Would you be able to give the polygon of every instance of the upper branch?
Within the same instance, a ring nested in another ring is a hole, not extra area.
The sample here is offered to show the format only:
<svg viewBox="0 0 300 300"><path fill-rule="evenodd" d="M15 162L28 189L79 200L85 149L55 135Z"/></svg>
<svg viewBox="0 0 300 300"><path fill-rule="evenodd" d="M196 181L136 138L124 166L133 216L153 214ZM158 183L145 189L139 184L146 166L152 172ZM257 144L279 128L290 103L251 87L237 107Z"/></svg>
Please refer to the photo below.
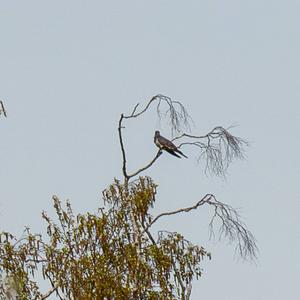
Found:
<svg viewBox="0 0 300 300"><path fill-rule="evenodd" d="M171 100L169 97L159 94L150 99L144 108L138 111L139 103L135 105L130 115L121 114L119 121L118 131L119 135L119 140L121 148L122 156L122 171L124 176L127 181L131 178L134 177L152 166L159 157L161 155L161 151L158 151L156 155L148 164L134 172L128 175L125 147L122 134L123 124L124 119L129 119L136 118L140 116L146 112L150 107L152 103L157 102L156 109L157 114L160 120L162 116L168 118L172 132L180 132L182 127L190 128L189 122L191 119L187 112L185 108L180 102ZM163 112L162 107L162 103L165 103L167 108Z"/></svg>
<svg viewBox="0 0 300 300"><path fill-rule="evenodd" d="M152 102L156 100L157 98L157 96L155 96L151 98L150 101L149 101L144 109L137 113L136 112L137 109L139 105L139 103L136 104L131 114L127 116L124 116L125 119L134 118L135 118L141 115L142 114L148 109Z"/></svg>
<svg viewBox="0 0 300 300"><path fill-rule="evenodd" d="M122 132L122 122L124 117L122 113L121 116L119 120L118 132L119 134L119 140L121 148L122 155L123 161L122 169L123 173L124 176L127 181L129 179L127 174L126 163L126 156L125 149L123 141Z"/></svg>
<svg viewBox="0 0 300 300"><path fill-rule="evenodd" d="M197 136L184 133L179 136L174 138L173 141L181 139L186 137L186 141L179 144L178 148L179 148L185 145L191 145L197 147L200 151L198 158L199 162L203 157L206 161L206 165L205 169L215 174L220 176L224 176L227 169L229 165L234 158L240 159L244 159L244 146L248 145L247 141L244 140L239 137L234 136L227 130L220 126L217 126L208 133L204 135Z"/></svg>
<svg viewBox="0 0 300 300"><path fill-rule="evenodd" d="M244 146L249 144L246 141L238 137L232 135L228 130L218 125L205 135L193 135L184 133L174 138L173 141L185 138L178 146L178 148L187 145L191 145L200 150L198 156L198 162L204 158L206 163L205 166L205 171L208 171L219 176L225 176L228 167L234 158L240 159L244 158ZM155 101L156 103L156 109L159 120L163 117L168 119L172 133L176 132L179 133L183 127L190 129L190 125L189 121L192 121L184 106L180 102L171 100L171 98L160 94L151 98L144 108L139 110L139 103L135 105L130 115L126 115L122 114L119 123L119 135L123 161L123 174L126 179L127 180L139 174L152 166L159 157L159 151L156 155L147 165L129 174L127 173L125 148L121 132L122 128L122 121L125 119L137 118L146 112ZM162 104L165 104L166 109L162 111Z"/></svg>
<svg viewBox="0 0 300 300"><path fill-rule="evenodd" d="M130 178L134 177L140 173L151 167L160 156L163 153L161 152L163 151L159 150L154 158L145 166L141 168L135 172L127 176Z"/></svg>
<svg viewBox="0 0 300 300"><path fill-rule="evenodd" d="M207 198L213 196L213 195L208 194L205 196L194 205L190 207L182 208L174 211L166 212L162 213L157 216L147 225L146 229L150 228L156 221L162 217L167 216L168 216L184 212L188 212L192 210L196 209L200 206L204 204Z"/></svg>
<svg viewBox="0 0 300 300"><path fill-rule="evenodd" d="M152 103L156 101L157 102L156 109L157 114L160 120L163 116L164 117L168 118L170 123L172 132L180 132L181 128L185 127L190 130L190 122L192 120L187 111L181 102L177 101L173 101L171 98L164 95L158 94L150 99L145 108L138 112L137 110L139 103L136 104L131 114L126 116L124 114L124 119L134 118L138 117L147 111ZM162 103L166 104L167 109L164 112L162 109Z"/></svg>

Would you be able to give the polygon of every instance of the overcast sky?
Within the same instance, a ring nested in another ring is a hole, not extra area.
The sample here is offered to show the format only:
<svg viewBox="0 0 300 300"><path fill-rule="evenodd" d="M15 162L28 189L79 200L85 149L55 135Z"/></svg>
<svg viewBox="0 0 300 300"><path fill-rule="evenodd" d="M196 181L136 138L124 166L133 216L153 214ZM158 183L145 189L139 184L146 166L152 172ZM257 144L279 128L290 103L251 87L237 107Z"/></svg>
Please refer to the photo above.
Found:
<svg viewBox="0 0 300 300"><path fill-rule="evenodd" d="M257 239L260 252L257 264L234 260L234 247L226 242L209 241L207 223L212 212L204 208L186 215L174 216L157 223L156 228L181 232L193 242L203 246L212 253L212 261L203 263L204 275L194 286L192 299L265 300L299 299L300 270L299 181L300 37L300 2L291 0L213 1L142 0L130 1L8 1L0 0L0 99L4 101L8 115L7 120L0 115L0 228L20 235L25 225L31 226L33 232L42 232L41 212L45 210L53 215L51 197L54 193L63 200L70 199L76 213L93 212L102 204L101 191L116 178L121 178L121 157L117 134L117 123L120 112L129 113L137 102L146 103L153 95L161 93L180 101L185 105L195 121L194 134L204 134L217 125L225 126L238 125L231 132L250 141L246 160L233 162L226 180L203 175L203 165L197 165L193 149L183 148L190 160L180 159L164 154L153 168L147 172L159 185L157 201L153 214L191 205L207 193L214 193L219 200L240 209L246 223ZM139 121L130 122L124 131L131 170L148 162L157 152L152 138L159 125L153 111ZM166 126L159 129L166 136L171 135Z"/></svg>

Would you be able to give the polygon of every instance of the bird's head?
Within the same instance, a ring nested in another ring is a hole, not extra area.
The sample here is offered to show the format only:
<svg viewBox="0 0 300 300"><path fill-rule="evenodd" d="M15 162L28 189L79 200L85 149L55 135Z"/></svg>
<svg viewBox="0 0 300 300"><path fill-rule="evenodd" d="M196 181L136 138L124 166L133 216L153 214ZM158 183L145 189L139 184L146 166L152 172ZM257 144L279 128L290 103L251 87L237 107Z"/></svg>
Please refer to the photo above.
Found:
<svg viewBox="0 0 300 300"><path fill-rule="evenodd" d="M155 137L161 136L160 135L160 131L155 131Z"/></svg>

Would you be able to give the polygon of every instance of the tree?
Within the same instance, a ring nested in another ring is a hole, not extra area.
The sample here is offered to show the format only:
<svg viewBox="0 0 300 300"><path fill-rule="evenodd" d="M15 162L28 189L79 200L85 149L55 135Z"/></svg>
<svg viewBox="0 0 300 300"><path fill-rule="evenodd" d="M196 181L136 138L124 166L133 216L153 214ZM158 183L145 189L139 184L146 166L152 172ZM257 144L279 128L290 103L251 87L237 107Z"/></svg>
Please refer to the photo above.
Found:
<svg viewBox="0 0 300 300"><path fill-rule="evenodd" d="M57 196L53 196L53 204L58 220L52 220L44 211L42 215L47 227L47 237L31 233L30 229L26 228L22 237L17 238L7 232L0 233L0 270L15 282L16 289L20 299L46 299L52 295L62 299L190 299L193 279L197 279L202 275L201 262L205 257L210 259L211 255L207 250L189 241L180 233L161 230L154 236L152 225L161 219L175 214L186 213L204 206L211 206L214 212L209 227L214 234L214 220L220 219L220 235L235 243L239 255L244 259L254 259L258 251L254 237L243 222L235 209L217 200L213 194L204 195L193 206L171 211L163 212L154 217L149 213L156 200L157 184L149 177L140 175L154 165L163 153L159 149L151 161L137 170L129 173L125 144L123 136L124 122L134 120L149 111L150 106L155 106L159 118L166 117L174 135L173 141L181 142L178 147L194 147L200 159L206 159L206 170L217 175L224 175L229 164L235 158L243 158L243 148L245 141L232 135L222 127L216 127L205 135L191 135L182 130L190 128L191 119L184 106L179 102L162 95L155 95L140 111L138 103L129 115L121 114L118 125L118 133L122 156L122 167L123 179L114 181L103 193L104 207L99 208L98 213L74 214L70 202L63 205ZM39 271L51 287L45 293L41 293L36 277ZM6 291L2 287L2 295Z"/></svg>

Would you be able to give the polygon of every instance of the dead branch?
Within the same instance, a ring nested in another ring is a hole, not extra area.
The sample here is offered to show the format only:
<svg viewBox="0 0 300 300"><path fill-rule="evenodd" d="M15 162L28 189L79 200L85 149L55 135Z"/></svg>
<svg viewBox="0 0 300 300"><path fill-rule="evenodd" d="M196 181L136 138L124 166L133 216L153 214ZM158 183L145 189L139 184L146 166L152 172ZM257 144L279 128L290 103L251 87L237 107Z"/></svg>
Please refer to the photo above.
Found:
<svg viewBox="0 0 300 300"><path fill-rule="evenodd" d="M194 135L183 133L172 140L173 141L183 139L185 140L179 144L178 148L188 145L195 147L199 150L197 161L205 160L205 172L209 172L218 176L224 176L231 162L235 159L243 159L245 155L244 152L244 146L249 145L246 141L238 137L234 136L226 129L218 125L205 135ZM160 156L159 151L156 155L147 165L129 174L127 170L127 163L124 143L122 135L123 123L124 119L130 119L139 117L147 111L154 102L156 102L156 111L159 118L168 118L172 134L175 132L179 133L183 127L189 130L192 120L185 108L180 102L171 100L171 98L160 94L151 98L144 108L139 110L139 102L135 105L130 115L126 115L122 114L120 118L118 130L123 162L122 170L124 176L127 181L131 178L150 168ZM161 110L164 103L167 108L165 110Z"/></svg>
<svg viewBox="0 0 300 300"><path fill-rule="evenodd" d="M127 167L127 162L125 148L122 134L123 124L124 119L136 118L140 116L146 112L150 107L152 103L157 102L156 109L157 114L160 120L163 116L168 119L171 127L172 132L180 132L183 127L189 130L190 126L190 122L192 120L185 108L179 101L174 101L170 98L164 95L158 94L150 99L144 108L138 111L139 103L135 105L130 115L126 115L122 114L119 120L118 128L119 140L121 148L122 156L122 170L124 177L126 181L144 171L152 166L161 154L159 150L155 157L145 166L139 169L131 174L128 174ZM162 104L166 105L167 109L163 111L162 108Z"/></svg>
<svg viewBox="0 0 300 300"><path fill-rule="evenodd" d="M139 103L136 104L131 114L127 116L124 115L124 119L134 118L138 117L147 111L151 104L156 101L157 102L156 109L159 120L163 117L168 118L170 123L172 132L180 132L183 127L190 129L190 123L192 120L182 103L178 101L174 101L169 97L164 95L158 94L150 99L145 108L138 112L137 110ZM164 112L161 107L163 103L166 104L167 108Z"/></svg>
<svg viewBox="0 0 300 300"><path fill-rule="evenodd" d="M243 139L239 137L234 136L227 130L220 126L217 126L208 133L204 135L197 136L184 133L173 139L173 141L184 138L187 140L178 145L178 149L179 148L185 145L190 145L198 148L200 151L198 158L198 162L204 158L206 162L205 171L208 171L213 174L220 176L225 176L226 171L229 165L233 159L242 159L245 157L244 150L244 146L248 146L248 142Z"/></svg>
<svg viewBox="0 0 300 300"><path fill-rule="evenodd" d="M204 204L208 204L214 208L214 214L209 224L210 232L210 237L214 237L214 223L217 216L221 224L219 231L219 238L227 237L229 240L229 242L236 242L236 249L241 258L246 260L247 258L254 259L257 257L257 253L258 249L256 243L256 241L252 233L247 229L245 224L241 220L240 216L236 210L230 206L216 200L215 196L211 194L207 194L194 205L189 207L179 209L174 211L166 212L162 213L157 216L147 225L142 233L146 232L151 226L161 218L165 216L169 216L177 214L184 212L190 212L191 210L195 210Z"/></svg>
<svg viewBox="0 0 300 300"><path fill-rule="evenodd" d="M122 136L122 123L124 116L122 113L121 116L119 120L118 132L119 134L119 139L122 153L123 163L122 169L124 177L127 181L129 179L127 174L126 163L126 156L125 149Z"/></svg>
<svg viewBox="0 0 300 300"><path fill-rule="evenodd" d="M127 176L130 178L134 177L145 170L151 167L160 156L163 153L161 152L163 151L159 150L154 158L145 166L133 173Z"/></svg>
<svg viewBox="0 0 300 300"><path fill-rule="evenodd" d="M52 293L56 291L57 289L57 287L52 287L49 291L42 296L41 295L41 300L42 300L46 299L52 295Z"/></svg>

